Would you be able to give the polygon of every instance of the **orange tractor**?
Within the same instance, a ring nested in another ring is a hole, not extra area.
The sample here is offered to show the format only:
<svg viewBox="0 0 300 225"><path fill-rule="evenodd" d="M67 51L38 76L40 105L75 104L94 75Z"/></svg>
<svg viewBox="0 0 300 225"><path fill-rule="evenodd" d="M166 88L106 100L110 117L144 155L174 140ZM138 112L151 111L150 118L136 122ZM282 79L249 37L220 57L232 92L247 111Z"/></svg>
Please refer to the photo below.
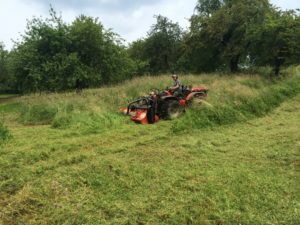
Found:
<svg viewBox="0 0 300 225"><path fill-rule="evenodd" d="M169 90L160 91L156 90L151 92L149 96L142 97L134 101L129 103L128 107L121 109L122 113L129 115L133 121L137 123L148 124L152 124L159 121L161 119L170 119L179 117L185 110L186 106L190 104L194 101L201 100L207 98L208 88L202 87L190 88L192 87L182 86L179 92L176 96Z"/></svg>

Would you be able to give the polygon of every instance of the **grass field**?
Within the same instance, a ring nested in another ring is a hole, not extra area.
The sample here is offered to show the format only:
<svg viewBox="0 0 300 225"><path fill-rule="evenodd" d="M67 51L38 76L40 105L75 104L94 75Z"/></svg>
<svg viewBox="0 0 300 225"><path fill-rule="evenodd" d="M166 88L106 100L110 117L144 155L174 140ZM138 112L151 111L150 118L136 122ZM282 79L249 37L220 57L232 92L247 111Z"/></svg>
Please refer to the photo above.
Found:
<svg viewBox="0 0 300 225"><path fill-rule="evenodd" d="M155 87L163 88L168 83L169 77L140 78L118 86L83 91L79 94L73 93L32 95L20 97L0 105L1 119L4 123L1 130L7 130L11 137L3 138L0 153L0 224L6 225L17 224L279 224L300 224L300 196L299 191L300 181L300 96L297 88L300 72L299 67L290 71L292 76L276 82L250 75L230 76L207 75L197 76L190 75L182 77L183 82L195 85L204 85L210 88L208 100L209 106L194 106L182 118L172 121L162 121L156 124L147 126L134 124L126 117L119 115L116 111L128 101ZM197 114L206 120L195 119Z"/></svg>

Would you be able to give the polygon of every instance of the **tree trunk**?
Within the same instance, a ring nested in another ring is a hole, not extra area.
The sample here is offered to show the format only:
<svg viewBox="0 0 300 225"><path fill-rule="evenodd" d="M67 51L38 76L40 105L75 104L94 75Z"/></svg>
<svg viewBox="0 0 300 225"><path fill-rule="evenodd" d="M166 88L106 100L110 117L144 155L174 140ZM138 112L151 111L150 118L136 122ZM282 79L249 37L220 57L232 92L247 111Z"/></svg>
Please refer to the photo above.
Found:
<svg viewBox="0 0 300 225"><path fill-rule="evenodd" d="M280 68L280 64L275 64L274 70L274 74L277 78L279 76Z"/></svg>
<svg viewBox="0 0 300 225"><path fill-rule="evenodd" d="M284 58L280 57L276 57L275 59L274 68L274 74L277 78L280 74L280 70L281 66L284 62Z"/></svg>
<svg viewBox="0 0 300 225"><path fill-rule="evenodd" d="M233 56L230 60L230 69L232 73L234 73L238 71L238 65L240 56L238 54L237 56Z"/></svg>

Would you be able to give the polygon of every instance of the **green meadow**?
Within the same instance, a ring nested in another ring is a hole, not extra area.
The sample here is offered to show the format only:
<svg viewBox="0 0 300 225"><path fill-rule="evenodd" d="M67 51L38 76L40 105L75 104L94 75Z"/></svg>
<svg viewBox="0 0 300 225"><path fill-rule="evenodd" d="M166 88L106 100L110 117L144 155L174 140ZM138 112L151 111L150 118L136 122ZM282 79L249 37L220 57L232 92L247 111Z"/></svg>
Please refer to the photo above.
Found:
<svg viewBox="0 0 300 225"><path fill-rule="evenodd" d="M169 75L136 78L118 85L77 92L32 94L13 98L0 104L0 224L6 225L23 224L187 224L300 224L300 171L300 66L286 69L284 77L274 80L258 75L221 75L217 74L185 75L180 76L181 81L188 85L209 87L208 98L200 104L193 104L180 119L162 121L152 125L134 124L129 118L119 113L119 109L138 96L146 95L152 88L164 89L170 82Z"/></svg>

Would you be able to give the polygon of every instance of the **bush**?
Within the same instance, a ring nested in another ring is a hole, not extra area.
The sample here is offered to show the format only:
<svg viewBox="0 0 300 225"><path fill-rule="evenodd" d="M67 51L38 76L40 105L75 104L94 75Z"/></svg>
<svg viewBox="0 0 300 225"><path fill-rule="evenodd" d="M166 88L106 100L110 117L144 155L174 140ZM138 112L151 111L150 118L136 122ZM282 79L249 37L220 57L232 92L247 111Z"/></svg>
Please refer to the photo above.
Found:
<svg viewBox="0 0 300 225"><path fill-rule="evenodd" d="M58 108L43 104L37 104L39 105L24 106L21 112L20 119L21 122L26 125L40 125L51 124L57 113L57 109Z"/></svg>

